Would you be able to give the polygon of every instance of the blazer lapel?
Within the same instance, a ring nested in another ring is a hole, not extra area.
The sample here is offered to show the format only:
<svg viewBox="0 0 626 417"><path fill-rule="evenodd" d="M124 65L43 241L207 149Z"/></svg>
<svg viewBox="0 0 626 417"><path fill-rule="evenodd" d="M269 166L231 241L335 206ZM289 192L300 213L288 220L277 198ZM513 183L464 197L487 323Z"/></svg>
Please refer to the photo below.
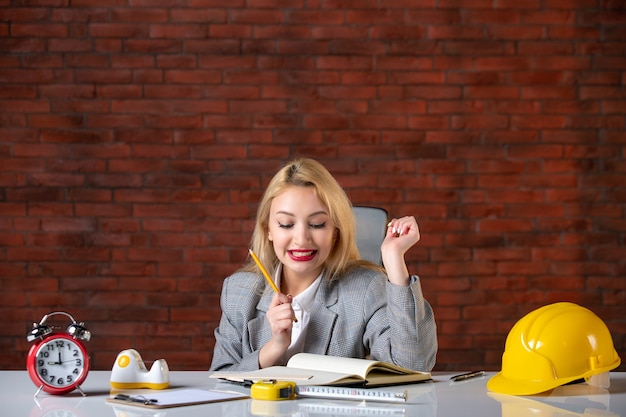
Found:
<svg viewBox="0 0 626 417"><path fill-rule="evenodd" d="M337 303L338 298L336 286L332 285L324 278L321 283L310 313L310 317L304 351L319 354L327 354L328 348L337 318L337 314L328 308Z"/></svg>
<svg viewBox="0 0 626 417"><path fill-rule="evenodd" d="M271 331L269 326L267 323L266 315L273 293L266 291L261 297L257 305L257 311L259 312L256 317L248 322L248 335L251 345L251 350L253 351L257 350L268 342L271 338Z"/></svg>
<svg viewBox="0 0 626 417"><path fill-rule="evenodd" d="M333 331L337 318L337 314L330 309L338 300L337 288L325 279L323 279L316 295L315 300L311 308L310 319L304 349L304 351L312 353L323 354L327 353ZM257 305L258 316L248 322L248 335L251 345L251 351L257 350L268 342L271 338L271 331L266 319L265 313L267 312L273 293L269 292L265 292L261 297Z"/></svg>

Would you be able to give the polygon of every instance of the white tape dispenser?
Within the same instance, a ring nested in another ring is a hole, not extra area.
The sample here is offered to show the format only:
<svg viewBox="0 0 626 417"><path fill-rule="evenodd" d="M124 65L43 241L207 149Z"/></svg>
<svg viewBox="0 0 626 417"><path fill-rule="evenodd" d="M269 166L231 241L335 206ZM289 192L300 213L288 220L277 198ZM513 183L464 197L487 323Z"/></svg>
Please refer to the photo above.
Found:
<svg viewBox="0 0 626 417"><path fill-rule="evenodd" d="M154 362L150 370L148 371L139 353L134 349L127 349L120 352L117 357L112 370L110 382L111 387L115 389L137 389L141 388L154 389L164 389L169 387L169 369L167 363L164 359L160 359Z"/></svg>

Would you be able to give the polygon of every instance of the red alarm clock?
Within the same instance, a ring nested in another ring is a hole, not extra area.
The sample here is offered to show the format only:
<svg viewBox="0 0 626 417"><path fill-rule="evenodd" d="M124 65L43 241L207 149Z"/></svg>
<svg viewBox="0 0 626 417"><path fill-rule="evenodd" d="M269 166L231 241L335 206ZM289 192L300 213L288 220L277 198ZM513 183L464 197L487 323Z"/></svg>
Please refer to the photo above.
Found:
<svg viewBox="0 0 626 417"><path fill-rule="evenodd" d="M39 323L33 323L33 328L26 337L29 342L35 341L27 356L26 365L30 378L38 388L36 395L42 390L50 394L61 395L78 389L84 397L85 393L79 388L86 378L90 368L90 359L83 342L91 339L91 333L84 327L84 323L77 323L71 315L65 312L53 312L44 316ZM65 332L55 332L51 326L46 324L46 320L53 315L66 315L72 322L67 328Z"/></svg>

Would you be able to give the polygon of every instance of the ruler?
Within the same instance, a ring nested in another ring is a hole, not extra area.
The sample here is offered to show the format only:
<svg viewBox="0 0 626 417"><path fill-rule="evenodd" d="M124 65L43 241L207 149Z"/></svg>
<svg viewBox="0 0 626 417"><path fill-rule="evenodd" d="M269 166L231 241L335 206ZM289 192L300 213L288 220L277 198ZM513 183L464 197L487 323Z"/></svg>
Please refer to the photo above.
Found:
<svg viewBox="0 0 626 417"><path fill-rule="evenodd" d="M338 387L328 386L311 386L304 385L296 387L296 394L300 397L308 397L334 399L339 399L362 400L384 402L407 402L407 391L397 392L393 391L379 390L360 388Z"/></svg>

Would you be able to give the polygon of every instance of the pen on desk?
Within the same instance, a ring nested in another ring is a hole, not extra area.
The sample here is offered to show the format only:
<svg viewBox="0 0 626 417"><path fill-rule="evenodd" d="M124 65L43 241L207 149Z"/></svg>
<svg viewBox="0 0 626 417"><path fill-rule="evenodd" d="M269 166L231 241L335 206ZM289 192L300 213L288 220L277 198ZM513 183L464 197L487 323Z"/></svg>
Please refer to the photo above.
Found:
<svg viewBox="0 0 626 417"><path fill-rule="evenodd" d="M249 252L252 258L260 270L262 274L275 293L281 292L280 291L271 278L269 274L260 261L254 252L250 249L249 248ZM298 321L296 317L294 316L292 321L297 322Z"/></svg>
<svg viewBox="0 0 626 417"><path fill-rule="evenodd" d="M475 371L458 375L456 375L450 378L451 380L456 382L465 380L478 377L484 376L485 372L481 370L482 371Z"/></svg>
<svg viewBox="0 0 626 417"><path fill-rule="evenodd" d="M127 395L123 394L119 394L114 397L115 400L127 401L128 402L140 403L146 405L156 404L158 401L154 399L148 399L142 396L138 396L134 397Z"/></svg>

